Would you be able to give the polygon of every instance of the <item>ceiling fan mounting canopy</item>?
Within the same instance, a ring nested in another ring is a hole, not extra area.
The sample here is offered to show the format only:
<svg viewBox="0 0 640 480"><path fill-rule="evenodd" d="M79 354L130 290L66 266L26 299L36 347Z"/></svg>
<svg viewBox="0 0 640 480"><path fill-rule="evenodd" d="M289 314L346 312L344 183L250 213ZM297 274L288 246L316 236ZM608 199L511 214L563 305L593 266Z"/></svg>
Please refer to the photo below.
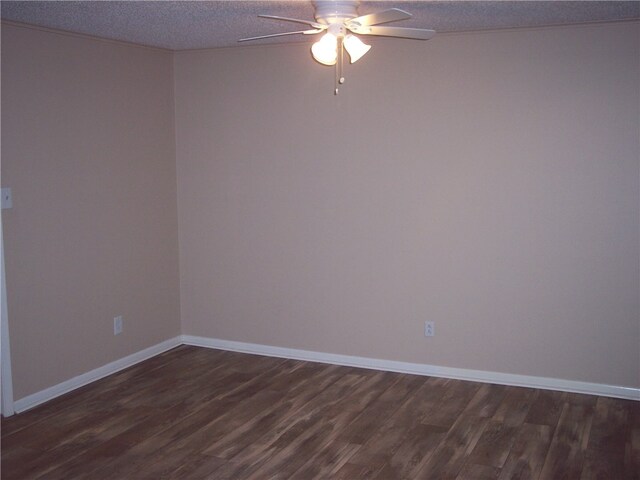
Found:
<svg viewBox="0 0 640 480"><path fill-rule="evenodd" d="M325 24L343 23L354 18L358 17L358 0L314 0L313 4L315 11L315 18L318 23Z"/></svg>

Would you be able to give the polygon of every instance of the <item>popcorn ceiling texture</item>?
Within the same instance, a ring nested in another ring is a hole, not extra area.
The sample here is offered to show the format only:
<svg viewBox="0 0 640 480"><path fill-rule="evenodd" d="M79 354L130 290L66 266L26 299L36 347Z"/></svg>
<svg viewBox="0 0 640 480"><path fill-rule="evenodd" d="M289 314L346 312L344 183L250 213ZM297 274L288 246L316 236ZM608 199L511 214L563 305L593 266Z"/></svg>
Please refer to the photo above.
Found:
<svg viewBox="0 0 640 480"><path fill-rule="evenodd" d="M173 50L198 49L237 46L238 38L305 29L302 24L257 18L258 14L278 15L312 20L314 11L310 1L236 1L1 1L1 19ZM448 2L428 1L362 1L358 13L365 14L394 7L406 10L414 15L409 21L398 22L397 26L431 28L439 32L445 32L541 26L627 20L640 18L640 2L580 1L452 1ZM313 41L313 37L295 35L260 41L256 43L275 43Z"/></svg>

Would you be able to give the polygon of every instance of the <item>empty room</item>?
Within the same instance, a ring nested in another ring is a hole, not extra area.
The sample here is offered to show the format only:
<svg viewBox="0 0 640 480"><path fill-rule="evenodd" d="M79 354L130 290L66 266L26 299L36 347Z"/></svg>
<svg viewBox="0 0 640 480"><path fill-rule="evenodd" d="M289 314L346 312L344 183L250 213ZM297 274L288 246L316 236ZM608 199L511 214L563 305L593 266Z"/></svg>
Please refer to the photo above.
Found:
<svg viewBox="0 0 640 480"><path fill-rule="evenodd" d="M1 479L493 479L640 479L640 2L587 1L7 1L1 1L1 110L2 364Z"/></svg>

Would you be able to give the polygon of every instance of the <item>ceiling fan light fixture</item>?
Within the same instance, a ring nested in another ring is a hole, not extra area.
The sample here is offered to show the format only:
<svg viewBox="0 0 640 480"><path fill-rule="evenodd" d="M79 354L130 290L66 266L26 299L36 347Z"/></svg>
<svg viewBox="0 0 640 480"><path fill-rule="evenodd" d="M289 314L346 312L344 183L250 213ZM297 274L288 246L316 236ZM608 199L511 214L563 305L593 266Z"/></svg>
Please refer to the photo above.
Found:
<svg viewBox="0 0 640 480"><path fill-rule="evenodd" d="M344 50L348 52L352 64L356 62L370 50L371 46L364 43L356 35L370 35L421 40L428 40L437 33L433 30L418 28L407 28L382 25L411 18L411 14L398 8L393 8L358 16L358 6L361 0L313 0L315 12L315 21L272 15L260 14L259 17L302 24L307 26L306 30L290 31L244 38L238 41L250 41L297 34L310 35L325 33L310 49L313 59L322 65L335 66L334 85L334 94L338 94L339 88L344 82L343 70L344 58Z"/></svg>
<svg viewBox="0 0 640 480"><path fill-rule="evenodd" d="M371 46L364 43L357 37L351 34L347 34L344 39L343 44L348 53L350 57L350 63L355 63L370 50Z"/></svg>
<svg viewBox="0 0 640 480"><path fill-rule="evenodd" d="M312 45L311 50L313 58L320 63L326 65L335 65L337 61L337 37L331 33L326 33L320 40Z"/></svg>

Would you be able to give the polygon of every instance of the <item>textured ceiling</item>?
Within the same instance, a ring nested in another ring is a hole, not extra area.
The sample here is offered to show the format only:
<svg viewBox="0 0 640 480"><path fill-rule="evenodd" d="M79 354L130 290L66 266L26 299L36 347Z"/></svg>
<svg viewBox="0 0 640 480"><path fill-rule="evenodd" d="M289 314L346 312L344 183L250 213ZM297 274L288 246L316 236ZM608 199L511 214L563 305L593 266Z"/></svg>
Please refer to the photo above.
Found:
<svg viewBox="0 0 640 480"><path fill-rule="evenodd" d="M145 45L178 50L238 46L237 39L244 37L304 29L306 27L293 23L257 18L258 14L278 15L312 20L314 11L311 2L305 1L99 1L12 1L2 0L1 5L2 19ZM429 28L444 32L542 26L640 19L640 2L590 1L557 1L362 1L358 13L363 14L394 7L403 9L413 14L413 19L398 22L396 26ZM312 37L296 35L252 43L269 43L299 41L313 41Z"/></svg>

